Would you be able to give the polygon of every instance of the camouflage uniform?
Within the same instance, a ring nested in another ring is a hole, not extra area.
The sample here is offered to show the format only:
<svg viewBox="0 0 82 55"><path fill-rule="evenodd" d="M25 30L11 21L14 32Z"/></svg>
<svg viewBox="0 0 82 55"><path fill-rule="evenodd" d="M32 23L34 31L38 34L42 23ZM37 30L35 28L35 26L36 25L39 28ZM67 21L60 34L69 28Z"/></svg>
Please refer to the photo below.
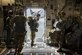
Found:
<svg viewBox="0 0 82 55"><path fill-rule="evenodd" d="M19 55L20 55L20 53L23 47L22 45L23 45L24 40L26 32L25 28L26 24L26 18L22 15L21 14L17 16L14 18L15 28L14 26L15 32L15 41L16 47L15 45L16 49L16 54ZM20 10L20 12L21 12L21 11Z"/></svg>
<svg viewBox="0 0 82 55"><path fill-rule="evenodd" d="M11 47L11 40L12 36L11 35L12 31L12 27L11 23L13 16L12 17L13 13L12 11L9 11L8 14L9 15L6 20L6 28L7 32L6 43L8 49L12 48Z"/></svg>
<svg viewBox="0 0 82 55"><path fill-rule="evenodd" d="M60 28L61 28L61 36L60 41L61 49L63 47L64 48L71 49L69 50L75 51L79 49L81 49L82 51L82 48L80 48L82 45L81 41L82 41L81 37L82 39L81 34L82 36L82 27L81 23L82 23L80 19L79 21L80 17L69 16L67 19L68 20L63 21L60 25L57 26ZM61 25L62 25L62 26L61 27Z"/></svg>
<svg viewBox="0 0 82 55"><path fill-rule="evenodd" d="M34 45L35 33L36 32L38 31L37 27L38 29L38 25L37 20L33 19L31 18L33 17L29 17L30 21L29 19L28 25L30 26L31 34L31 46L33 46Z"/></svg>

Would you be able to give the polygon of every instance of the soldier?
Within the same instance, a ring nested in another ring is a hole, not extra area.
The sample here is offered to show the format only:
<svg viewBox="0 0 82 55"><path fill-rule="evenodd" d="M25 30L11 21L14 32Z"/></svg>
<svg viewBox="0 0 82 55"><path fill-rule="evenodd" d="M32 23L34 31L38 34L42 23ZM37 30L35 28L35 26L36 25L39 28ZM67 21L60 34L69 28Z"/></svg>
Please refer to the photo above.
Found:
<svg viewBox="0 0 82 55"><path fill-rule="evenodd" d="M31 46L33 46L34 45L35 33L36 32L38 31L37 27L38 25L37 21L31 17L29 17L30 21L29 19L28 25L30 26L31 34Z"/></svg>
<svg viewBox="0 0 82 55"><path fill-rule="evenodd" d="M59 53L61 51L62 45L64 41L64 37L63 34L64 30L65 18L65 14L66 16L65 11L64 13L63 11L59 13L59 18L61 19L59 23L58 22L56 26L60 29L60 35L58 35L59 39L59 47L60 47L58 51Z"/></svg>
<svg viewBox="0 0 82 55"><path fill-rule="evenodd" d="M17 15L14 19L14 22L15 26L14 24L15 34L15 42L16 46L14 47L16 47L16 51L15 54L19 55L23 55L21 54L20 53L23 47L23 44L26 32L25 28L26 24L26 19L23 15L23 11L21 10L20 9L18 16Z"/></svg>
<svg viewBox="0 0 82 55"><path fill-rule="evenodd" d="M13 11L11 10L8 11L8 16L6 20L6 27L7 31L6 44L8 49L12 48L11 47L10 44L11 46L11 32L12 30L11 25L11 21L13 17Z"/></svg>
<svg viewBox="0 0 82 55"><path fill-rule="evenodd" d="M31 46L35 46L34 45L35 33L38 32L38 28L37 30L38 26L38 22L37 22L39 19L40 14L39 16L38 14L36 19L33 19L33 17L29 17L29 20L28 25L30 26L31 34Z"/></svg>
<svg viewBox="0 0 82 55"><path fill-rule="evenodd" d="M59 28L61 28L61 32L60 45L61 45L59 50L57 51L61 52L63 50L60 48L65 48L69 49L74 52L74 51L79 49L81 41L82 41L81 37L82 39L81 34L82 36L82 28L81 23L82 23L80 19L79 21L80 17L79 18L74 16L70 16L67 18L68 19L63 22L62 23ZM62 26L61 27L61 25L62 25ZM81 48L80 47L80 49L81 49ZM72 54L72 53L71 52L71 54Z"/></svg>

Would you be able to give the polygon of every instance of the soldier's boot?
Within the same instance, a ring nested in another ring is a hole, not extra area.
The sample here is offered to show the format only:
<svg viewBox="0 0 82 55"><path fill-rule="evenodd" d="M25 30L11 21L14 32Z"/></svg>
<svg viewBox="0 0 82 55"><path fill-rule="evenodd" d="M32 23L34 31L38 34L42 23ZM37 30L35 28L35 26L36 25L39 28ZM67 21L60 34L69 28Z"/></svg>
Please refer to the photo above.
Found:
<svg viewBox="0 0 82 55"><path fill-rule="evenodd" d="M22 47L20 44L16 50L15 55L24 55L20 53L22 52L21 51L23 47Z"/></svg>
<svg viewBox="0 0 82 55"><path fill-rule="evenodd" d="M58 52L62 52L62 48L60 48L56 51Z"/></svg>
<svg viewBox="0 0 82 55"><path fill-rule="evenodd" d="M19 55L18 51L18 47L15 51L15 54L13 55Z"/></svg>
<svg viewBox="0 0 82 55"><path fill-rule="evenodd" d="M24 55L20 53L21 51L19 53L19 50L14 54L17 55Z"/></svg>
<svg viewBox="0 0 82 55"><path fill-rule="evenodd" d="M34 45L34 41L31 42L31 47L35 46Z"/></svg>
<svg viewBox="0 0 82 55"><path fill-rule="evenodd" d="M58 52L62 52L62 45L60 45L58 50L56 51Z"/></svg>
<svg viewBox="0 0 82 55"><path fill-rule="evenodd" d="M63 51L62 48L62 44L59 44L59 50L58 48L57 52L62 52Z"/></svg>

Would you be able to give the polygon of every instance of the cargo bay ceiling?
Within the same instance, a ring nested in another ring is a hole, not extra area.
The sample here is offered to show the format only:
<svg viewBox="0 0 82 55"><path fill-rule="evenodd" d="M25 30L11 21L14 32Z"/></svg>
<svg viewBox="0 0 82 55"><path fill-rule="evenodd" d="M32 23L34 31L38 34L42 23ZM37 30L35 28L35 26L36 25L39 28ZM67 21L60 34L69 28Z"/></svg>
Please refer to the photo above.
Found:
<svg viewBox="0 0 82 55"><path fill-rule="evenodd" d="M7 6L9 2L12 6L12 4L16 4L29 7L39 7L46 8L46 10L50 11L52 13L56 11L57 9L59 13L60 12L63 10L63 11L67 11L67 8L68 10L75 9L76 9L77 6L77 10L80 9L78 10L82 10L81 6L82 8L82 0L0 0L0 5L5 6L6 4ZM70 8L68 8L68 7L69 7Z"/></svg>
<svg viewBox="0 0 82 55"><path fill-rule="evenodd" d="M71 3L75 4L79 4L82 3L82 0L0 0L0 5L7 5L8 3L13 4L20 4L25 6L26 5L30 6L31 5L35 5L42 6L40 5L45 6L46 6L50 4L52 7L52 3L54 5L59 5L57 4L61 5L65 3L68 4L73 4ZM60 7L61 7L61 6L60 5Z"/></svg>
<svg viewBox="0 0 82 55"><path fill-rule="evenodd" d="M14 3L24 5L29 5L33 3L36 4L36 3L39 4L45 4L45 0L0 0L0 4L3 5L7 5L8 3L12 4L16 4Z"/></svg>

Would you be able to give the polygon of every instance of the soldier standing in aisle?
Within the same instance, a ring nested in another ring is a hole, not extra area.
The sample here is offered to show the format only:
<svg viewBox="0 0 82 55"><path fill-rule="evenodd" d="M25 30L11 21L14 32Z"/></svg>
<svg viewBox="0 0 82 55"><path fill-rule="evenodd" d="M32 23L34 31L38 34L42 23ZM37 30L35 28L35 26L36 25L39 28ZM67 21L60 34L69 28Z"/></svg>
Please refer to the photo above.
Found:
<svg viewBox="0 0 82 55"><path fill-rule="evenodd" d="M25 25L26 27L26 18L24 17L23 10L20 10L18 15L14 18L14 23L15 35L15 39L16 47L15 45L16 49L16 50L15 54L19 55L23 55L21 54L20 54L23 47L23 44L26 32Z"/></svg>
<svg viewBox="0 0 82 55"><path fill-rule="evenodd" d="M11 20L12 22L13 15L13 11L11 10L8 11L8 16L6 20L6 27L7 31L6 44L8 49L12 48L11 47L11 37L12 25Z"/></svg>
<svg viewBox="0 0 82 55"><path fill-rule="evenodd" d="M39 25L38 22L40 15L41 14L37 14L35 18L33 17L29 17L29 20L28 25L30 26L31 34L31 46L34 46L34 41L36 33L37 31L38 33L38 29L37 29Z"/></svg>

